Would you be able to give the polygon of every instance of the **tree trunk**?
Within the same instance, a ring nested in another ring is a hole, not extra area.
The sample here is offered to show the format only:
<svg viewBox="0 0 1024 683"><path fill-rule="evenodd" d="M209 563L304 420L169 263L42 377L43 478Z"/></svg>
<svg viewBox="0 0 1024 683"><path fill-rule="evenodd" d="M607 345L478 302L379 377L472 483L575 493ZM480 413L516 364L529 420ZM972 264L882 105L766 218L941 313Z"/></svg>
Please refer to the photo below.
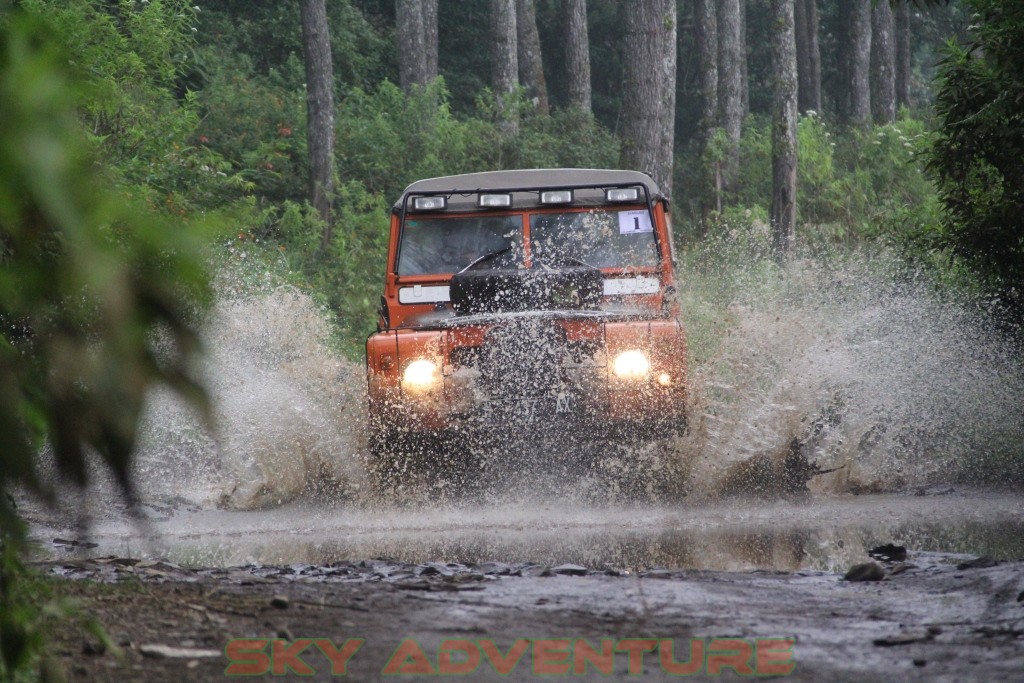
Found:
<svg viewBox="0 0 1024 683"><path fill-rule="evenodd" d="M851 101L849 85L851 81L850 47L851 42L850 19L853 13L852 3L844 3L835 8L835 12L838 17L838 24L835 28L834 40L835 44L836 77L838 85L834 90L836 112L839 117L848 121L851 117Z"/></svg>
<svg viewBox="0 0 1024 683"><path fill-rule="evenodd" d="M549 112L548 93L544 73L539 33L537 27L535 5L534 0L516 0L516 13L519 71L519 80L526 89L526 93L532 102L536 111L546 116Z"/></svg>
<svg viewBox="0 0 1024 683"><path fill-rule="evenodd" d="M569 104L584 111L588 114L592 114L592 98L586 0L564 0L563 5L565 24L565 41Z"/></svg>
<svg viewBox="0 0 1024 683"><path fill-rule="evenodd" d="M700 148L702 187L700 194L701 202L701 220L705 222L712 206L721 211L720 180L720 160L709 158L706 153L718 124L718 46L716 0L695 0L694 14L695 18L695 39L698 56L698 84L700 95L700 117L698 139Z"/></svg>
<svg viewBox="0 0 1024 683"><path fill-rule="evenodd" d="M325 4L325 0L300 0L300 10L303 51L305 64L307 103L307 144L310 164L309 189L311 203L326 226L321 242L322 248L328 248L332 237L331 203L333 198L334 142L333 70Z"/></svg>
<svg viewBox="0 0 1024 683"><path fill-rule="evenodd" d="M702 139L702 146L705 146L718 122L718 36L716 6L715 0L695 0L695 22L696 44L698 52L698 79L701 98L701 114L700 127Z"/></svg>
<svg viewBox="0 0 1024 683"><path fill-rule="evenodd" d="M817 8L817 0L795 0L794 13L798 67L798 99L800 112L805 113L809 111L821 112L821 63L818 37L819 27Z"/></svg>
<svg viewBox="0 0 1024 683"><path fill-rule="evenodd" d="M740 4L742 0L718 0L718 76L719 120L731 144L723 163L723 184L726 190L733 190L739 163L739 145L743 116L742 75L744 56L742 52L742 30Z"/></svg>
<svg viewBox="0 0 1024 683"><path fill-rule="evenodd" d="M861 124L870 122L871 117L870 69L871 59L872 27L871 17L872 11L872 0L850 0L848 57L850 100L849 118L853 122Z"/></svg>
<svg viewBox="0 0 1024 683"><path fill-rule="evenodd" d="M423 86L427 81L427 56L423 0L396 0L396 33L399 67L399 78L402 89L408 93L414 85Z"/></svg>
<svg viewBox="0 0 1024 683"><path fill-rule="evenodd" d="M425 66L425 83L429 83L435 80L439 74L439 64L438 55L439 51L438 34L438 0L421 0L424 32Z"/></svg>
<svg viewBox="0 0 1024 683"><path fill-rule="evenodd" d="M896 11L896 71L895 84L897 105L911 108L910 86L911 80L911 58L910 29L911 13L910 0L902 0L897 4Z"/></svg>
<svg viewBox="0 0 1024 683"><path fill-rule="evenodd" d="M742 105L741 106L742 116L744 119L750 114L749 99L749 73L747 37L747 0L740 0L738 5L740 13L739 20L740 52L741 84L741 89L740 93Z"/></svg>
<svg viewBox="0 0 1024 683"><path fill-rule="evenodd" d="M673 156L671 146L665 146L673 141L672 127L674 121L675 49L668 44L675 41L675 0L636 0L626 6L624 32L627 57L624 63L623 102L623 166L649 173L667 195L671 194Z"/></svg>
<svg viewBox="0 0 1024 683"><path fill-rule="evenodd" d="M787 258L795 239L797 176L797 74L796 41L794 22L794 0L772 0L772 32L773 114L772 139L772 199L770 212L773 236L773 250L776 260L781 263Z"/></svg>
<svg viewBox="0 0 1024 683"><path fill-rule="evenodd" d="M511 97L518 87L517 28L515 0L491 0L492 56L492 82L498 110L500 129L507 134L517 134L519 125L518 112Z"/></svg>
<svg viewBox="0 0 1024 683"><path fill-rule="evenodd" d="M891 6L888 0L880 0L874 4L872 12L871 86L871 101L873 118L878 124L890 123L895 120L896 106L895 65L896 61L894 31L894 20Z"/></svg>
<svg viewBox="0 0 1024 683"><path fill-rule="evenodd" d="M676 89L678 21L676 0L662 0L661 18L659 25L662 31L661 87L660 117L661 141L659 149L659 161L653 178L667 198L671 199L672 195L674 172L674 139L676 111Z"/></svg>

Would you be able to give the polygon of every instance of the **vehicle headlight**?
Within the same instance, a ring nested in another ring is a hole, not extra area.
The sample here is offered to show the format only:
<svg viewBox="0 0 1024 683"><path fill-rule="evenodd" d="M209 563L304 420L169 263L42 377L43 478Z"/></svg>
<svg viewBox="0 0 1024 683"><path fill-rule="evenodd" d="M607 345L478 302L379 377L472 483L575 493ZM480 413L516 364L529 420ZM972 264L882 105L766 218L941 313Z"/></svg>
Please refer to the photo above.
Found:
<svg viewBox="0 0 1024 683"><path fill-rule="evenodd" d="M641 379L646 378L650 370L650 363L647 357L642 351L636 350L629 350L623 352L616 356L613 362L613 371L616 376L623 379Z"/></svg>
<svg viewBox="0 0 1024 683"><path fill-rule="evenodd" d="M440 379L439 369L437 364L431 360L423 359L419 359L411 362L405 367L402 377L403 386L409 389L425 391L429 389L437 383Z"/></svg>

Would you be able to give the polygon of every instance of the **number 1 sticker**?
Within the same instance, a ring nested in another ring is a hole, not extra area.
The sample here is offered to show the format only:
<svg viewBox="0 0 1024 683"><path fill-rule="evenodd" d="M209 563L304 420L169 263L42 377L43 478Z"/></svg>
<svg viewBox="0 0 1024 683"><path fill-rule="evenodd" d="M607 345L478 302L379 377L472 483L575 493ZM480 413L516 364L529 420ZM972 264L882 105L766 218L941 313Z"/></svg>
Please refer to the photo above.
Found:
<svg viewBox="0 0 1024 683"><path fill-rule="evenodd" d="M618 213L620 234L648 233L653 232L653 227L651 222L649 213L644 210L636 210L632 211L623 211Z"/></svg>

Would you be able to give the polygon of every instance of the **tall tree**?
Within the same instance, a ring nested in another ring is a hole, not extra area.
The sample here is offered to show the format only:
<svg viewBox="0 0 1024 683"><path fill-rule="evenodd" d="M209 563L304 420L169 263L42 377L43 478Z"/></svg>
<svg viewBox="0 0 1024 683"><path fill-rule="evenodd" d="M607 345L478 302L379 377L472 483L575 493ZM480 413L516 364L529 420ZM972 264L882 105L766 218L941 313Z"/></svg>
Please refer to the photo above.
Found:
<svg viewBox="0 0 1024 683"><path fill-rule="evenodd" d="M745 118L750 114L749 93L749 70L747 36L747 8L748 0L740 0L738 5L739 9L739 25L740 47L741 88L740 92L742 117Z"/></svg>
<svg viewBox="0 0 1024 683"><path fill-rule="evenodd" d="M900 0L896 6L895 30L896 38L896 61L895 84L897 106L911 107L910 87L911 77L911 13L910 0Z"/></svg>
<svg viewBox="0 0 1024 683"><path fill-rule="evenodd" d="M425 82L429 83L436 79L439 73L439 62L438 55L439 51L438 34L438 6L439 0L421 0L422 6L425 59L426 70L425 75Z"/></svg>
<svg viewBox="0 0 1024 683"><path fill-rule="evenodd" d="M848 118L855 123L865 123L871 120L870 66L871 62L872 27L871 17L872 13L872 0L850 0L848 9L849 15L847 58L850 104Z"/></svg>
<svg viewBox="0 0 1024 683"><path fill-rule="evenodd" d="M578 108L589 114L592 113L592 96L586 0L564 0L563 4L565 32L566 66L568 86L568 97L570 106Z"/></svg>
<svg viewBox="0 0 1024 683"><path fill-rule="evenodd" d="M709 136L718 123L718 31L716 7L716 0L695 0L695 35L698 54L698 79L701 104L701 119L700 128L704 137Z"/></svg>
<svg viewBox="0 0 1024 683"><path fill-rule="evenodd" d="M334 190L333 180L334 134L333 70L325 4L325 0L300 0L300 11L306 80L307 122L307 142L309 158L309 191L311 203L326 226L321 241L323 249L330 244L332 236L332 223L331 206Z"/></svg>
<svg viewBox="0 0 1024 683"><path fill-rule="evenodd" d="M516 0L519 81L525 87L527 95L533 103L536 111L546 116L549 112L548 92L544 72L540 39L537 26L535 0Z"/></svg>
<svg viewBox="0 0 1024 683"><path fill-rule="evenodd" d="M647 172L656 181L667 196L671 196L673 157L672 149L674 116L676 15L675 0L637 0L625 6L625 20L624 35L627 57L624 64L623 103L623 166Z"/></svg>
<svg viewBox="0 0 1024 683"><path fill-rule="evenodd" d="M794 21L794 0L772 0L772 33L771 37L772 55L771 64L773 79L772 172L772 199L770 212L773 235L773 249L776 259L781 262L786 258L795 239L798 152L797 141L798 86L797 81L796 36Z"/></svg>
<svg viewBox="0 0 1024 683"><path fill-rule="evenodd" d="M889 123L895 120L896 106L895 68L896 61L894 31L894 20L891 6L888 0L882 0L875 3L872 12L871 84L871 105L873 118L878 123Z"/></svg>
<svg viewBox="0 0 1024 683"><path fill-rule="evenodd" d="M662 0L662 10L660 26L662 32L661 89L660 113L659 117L661 137L658 167L654 178L667 197L671 198L674 173L674 150L675 138L676 94L678 21L676 0Z"/></svg>
<svg viewBox="0 0 1024 683"><path fill-rule="evenodd" d="M810 111L821 112L821 61L819 43L819 23L817 7L817 0L795 0L794 13L798 67L798 94L799 110L803 113Z"/></svg>
<svg viewBox="0 0 1024 683"><path fill-rule="evenodd" d="M492 66L492 84L497 103L501 127L504 132L513 134L518 132L518 112L510 98L518 87L517 29L516 0L491 0Z"/></svg>
<svg viewBox="0 0 1024 683"><path fill-rule="evenodd" d="M1024 5L1003 0L964 0L965 9L973 15L968 41L963 45L950 45L940 67L939 86L935 106L939 124L928 165L936 177L939 196L945 207L945 229L934 234L939 247L949 250L977 268L989 283L1001 290L1007 304L1014 308L1018 321L1024 318L1024 137L1020 102L1024 101L1024 81L1021 77L1021 66L1024 62Z"/></svg>
<svg viewBox="0 0 1024 683"><path fill-rule="evenodd" d="M437 0L396 0L396 36L399 66L399 78L402 89L408 93L413 86L422 86L431 82L437 75Z"/></svg>
<svg viewBox="0 0 1024 683"><path fill-rule="evenodd" d="M699 141L702 157L708 148L718 124L718 48L716 0L695 0L695 35L698 54L698 79L700 95L700 108ZM721 167L718 160L714 160L714 166L707 166L712 160L705 158L705 164L703 169L705 190L701 196L709 196L707 190L714 187L715 210L721 211ZM701 212L703 218L710 207L705 204Z"/></svg>
<svg viewBox="0 0 1024 683"><path fill-rule="evenodd" d="M739 144L744 114L743 107L743 65L744 61L741 14L741 0L718 0L718 76L719 120L730 142L730 147L723 165L723 182L726 189L733 189L739 165Z"/></svg>
<svg viewBox="0 0 1024 683"><path fill-rule="evenodd" d="M396 0L396 35L399 69L399 81L403 90L409 92L414 85L424 85L426 70L426 53L424 37L424 21L422 0Z"/></svg>

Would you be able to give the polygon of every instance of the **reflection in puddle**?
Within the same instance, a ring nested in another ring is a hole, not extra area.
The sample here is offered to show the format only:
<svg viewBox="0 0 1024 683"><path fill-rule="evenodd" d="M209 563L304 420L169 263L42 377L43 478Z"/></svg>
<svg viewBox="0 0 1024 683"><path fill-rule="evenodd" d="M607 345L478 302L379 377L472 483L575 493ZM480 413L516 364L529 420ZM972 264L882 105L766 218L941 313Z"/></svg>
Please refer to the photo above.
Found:
<svg viewBox="0 0 1024 683"><path fill-rule="evenodd" d="M988 494L981 496L907 497L890 495L816 499L802 503L779 503L744 507L738 502L690 508L543 509L483 508L439 510L381 510L293 507L260 512L179 512L151 524L158 535L148 538L129 524L101 524L94 532L92 556L110 555L165 558L189 566L225 566L249 564L325 564L371 558L387 558L412 563L439 561L475 564L490 561L552 565L568 563L625 570L664 569L844 571L850 564L867 560L867 549L890 542L918 551L991 556L1000 559L1024 558L1024 498ZM38 529L35 537L48 542L55 531ZM67 554L46 544L44 552L66 558Z"/></svg>

